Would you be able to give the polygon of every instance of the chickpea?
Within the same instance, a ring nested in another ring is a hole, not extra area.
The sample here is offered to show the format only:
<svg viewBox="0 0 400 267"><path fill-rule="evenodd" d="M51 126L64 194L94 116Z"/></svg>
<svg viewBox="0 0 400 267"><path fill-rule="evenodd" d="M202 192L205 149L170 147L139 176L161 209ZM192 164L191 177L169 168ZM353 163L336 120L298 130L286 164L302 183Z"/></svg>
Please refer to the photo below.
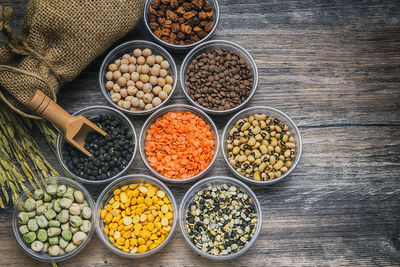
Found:
<svg viewBox="0 0 400 267"><path fill-rule="evenodd" d="M165 86L164 84L163 91L164 91L168 94L170 94L172 90L172 86L170 84L166 84Z"/></svg>
<svg viewBox="0 0 400 267"><path fill-rule="evenodd" d="M158 95L162 90L160 86L155 86L154 88L153 86L152 92L156 95Z"/></svg>
<svg viewBox="0 0 400 267"><path fill-rule="evenodd" d="M161 91L158 95L158 96L163 102L168 96L168 95L165 91Z"/></svg>
<svg viewBox="0 0 400 267"><path fill-rule="evenodd" d="M148 83L149 81L149 75L145 74L141 74L140 76L140 80L144 83Z"/></svg>
<svg viewBox="0 0 400 267"><path fill-rule="evenodd" d="M168 75L165 79L165 82L168 84L172 84L173 82L173 78L172 77Z"/></svg>
<svg viewBox="0 0 400 267"><path fill-rule="evenodd" d="M127 101L131 102L131 101L133 98L133 96L127 95L129 96L125 97L125 101Z"/></svg>
<svg viewBox="0 0 400 267"><path fill-rule="evenodd" d="M145 104L143 100L141 98L139 101L139 107L140 109L144 109L145 108Z"/></svg>
<svg viewBox="0 0 400 267"><path fill-rule="evenodd" d="M115 93L111 95L111 97L112 101L116 103L117 102L121 100L121 95L119 93Z"/></svg>
<svg viewBox="0 0 400 267"><path fill-rule="evenodd" d="M129 109L131 108L131 102L129 101L124 101L122 105L124 107L122 108Z"/></svg>
<svg viewBox="0 0 400 267"><path fill-rule="evenodd" d="M146 93L150 93L152 89L152 85L149 83L145 83L143 86L142 90Z"/></svg>
<svg viewBox="0 0 400 267"><path fill-rule="evenodd" d="M133 52L133 56L137 58L140 56L142 56L142 50L140 49L135 49Z"/></svg>
<svg viewBox="0 0 400 267"><path fill-rule="evenodd" d="M125 73L121 76L124 77L126 81L130 80L131 75L129 74L131 73Z"/></svg>
<svg viewBox="0 0 400 267"><path fill-rule="evenodd" d="M131 56L128 60L130 64L136 64L137 62L135 57Z"/></svg>
<svg viewBox="0 0 400 267"><path fill-rule="evenodd" d="M146 104L144 108L146 110L152 109L153 107L154 106L150 103L148 104Z"/></svg>
<svg viewBox="0 0 400 267"><path fill-rule="evenodd" d="M127 64L121 64L121 67L120 65L119 70L123 73L125 73L129 71L129 68Z"/></svg>
<svg viewBox="0 0 400 267"><path fill-rule="evenodd" d="M119 77L117 82L119 86L123 87L124 86L126 85L126 79L123 77Z"/></svg>
<svg viewBox="0 0 400 267"><path fill-rule="evenodd" d="M154 65L153 66L150 71L150 74L154 76L159 76L160 74L160 69L162 69L158 66Z"/></svg>
<svg viewBox="0 0 400 267"><path fill-rule="evenodd" d="M113 74L113 78L114 80L118 80L118 78L122 76L121 72L117 70L117 72L116 70Z"/></svg>
<svg viewBox="0 0 400 267"><path fill-rule="evenodd" d="M136 71L136 66L134 64L130 64L129 66L128 64L128 69L129 73L131 73L135 71Z"/></svg>
<svg viewBox="0 0 400 267"><path fill-rule="evenodd" d="M153 56L149 56L146 58L146 62L149 66L153 66L155 63L155 57Z"/></svg>
<svg viewBox="0 0 400 267"><path fill-rule="evenodd" d="M105 76L108 81L111 81L113 78L113 72L112 71L108 71Z"/></svg>
<svg viewBox="0 0 400 267"><path fill-rule="evenodd" d="M160 63L161 68L164 69L168 69L170 66L168 61L164 60Z"/></svg>
<svg viewBox="0 0 400 267"><path fill-rule="evenodd" d="M121 97L125 98L126 97L128 96L127 89L126 88L122 88L119 93L120 93Z"/></svg>
<svg viewBox="0 0 400 267"><path fill-rule="evenodd" d="M120 107L122 107L122 105L124 101L123 100L119 100L121 101L118 101L117 105Z"/></svg>
<svg viewBox="0 0 400 267"><path fill-rule="evenodd" d="M139 91L136 93L136 97L140 99L141 101L142 97L143 99L144 93L143 91Z"/></svg>
<svg viewBox="0 0 400 267"><path fill-rule="evenodd" d="M162 101L159 97L155 97L154 99L153 97L152 104L155 108L156 107L159 106L162 102Z"/></svg>
<svg viewBox="0 0 400 267"><path fill-rule="evenodd" d="M135 82L137 82L139 80L140 76L138 72L133 72L131 75L131 80Z"/></svg>
<svg viewBox="0 0 400 267"><path fill-rule="evenodd" d="M150 76L149 83L150 81L150 84L154 86L155 84L156 86L158 82L158 78L155 76Z"/></svg>
<svg viewBox="0 0 400 267"><path fill-rule="evenodd" d="M148 48L147 48L143 50L143 55L144 57L148 57L152 55L152 51Z"/></svg>
<svg viewBox="0 0 400 267"><path fill-rule="evenodd" d="M141 69L141 73L144 74L148 74L150 72L150 68L149 65L145 64L143 65L142 65Z"/></svg>
<svg viewBox="0 0 400 267"><path fill-rule="evenodd" d="M105 86L107 90L111 90L113 88L114 82L112 81L108 81Z"/></svg>
<svg viewBox="0 0 400 267"><path fill-rule="evenodd" d="M150 93L145 93L143 97L143 101L147 104L152 102L152 97Z"/></svg>
<svg viewBox="0 0 400 267"><path fill-rule="evenodd" d="M144 84L143 83L142 81L138 81L136 82L136 86L138 89L142 89Z"/></svg>
<svg viewBox="0 0 400 267"><path fill-rule="evenodd" d="M139 56L137 59L137 64L142 65L145 63L145 58L143 56Z"/></svg>
<svg viewBox="0 0 400 267"><path fill-rule="evenodd" d="M139 99L137 97L133 97L131 101L131 105L134 107L138 107L139 105Z"/></svg>
<svg viewBox="0 0 400 267"><path fill-rule="evenodd" d="M114 83L113 87L113 91L116 93L119 93L121 88L117 83Z"/></svg>
<svg viewBox="0 0 400 267"><path fill-rule="evenodd" d="M120 63L121 65L124 64L128 65L129 63L130 62L126 59L121 59Z"/></svg>
<svg viewBox="0 0 400 267"><path fill-rule="evenodd" d="M117 70L121 64L120 62L122 61L119 59L118 60L114 60L116 61L114 62L117 67Z"/></svg>
<svg viewBox="0 0 400 267"><path fill-rule="evenodd" d="M165 79L160 77L159 79L158 77L158 84L157 82L158 86L162 86L161 87L165 85Z"/></svg>
<svg viewBox="0 0 400 267"><path fill-rule="evenodd" d="M109 71L114 72L118 70L118 66L115 64L110 64L109 67Z"/></svg>
<svg viewBox="0 0 400 267"><path fill-rule="evenodd" d="M127 89L128 95L133 96L131 95L135 95L138 91L138 90L137 88L133 86L129 86Z"/></svg>
<svg viewBox="0 0 400 267"><path fill-rule="evenodd" d="M141 71L142 65L137 65L136 68L136 72L141 73Z"/></svg>
<svg viewBox="0 0 400 267"><path fill-rule="evenodd" d="M124 54L122 57L122 59L129 59L130 58L130 54Z"/></svg>
<svg viewBox="0 0 400 267"><path fill-rule="evenodd" d="M168 71L164 69L160 69L160 71L159 76L164 77L166 77L168 75Z"/></svg>
<svg viewBox="0 0 400 267"><path fill-rule="evenodd" d="M159 55L155 56L155 61L158 65L159 64L163 61L163 57Z"/></svg>
<svg viewBox="0 0 400 267"><path fill-rule="evenodd" d="M129 79L129 81L128 79L126 85L127 87L134 86L135 86L135 82L133 80Z"/></svg>

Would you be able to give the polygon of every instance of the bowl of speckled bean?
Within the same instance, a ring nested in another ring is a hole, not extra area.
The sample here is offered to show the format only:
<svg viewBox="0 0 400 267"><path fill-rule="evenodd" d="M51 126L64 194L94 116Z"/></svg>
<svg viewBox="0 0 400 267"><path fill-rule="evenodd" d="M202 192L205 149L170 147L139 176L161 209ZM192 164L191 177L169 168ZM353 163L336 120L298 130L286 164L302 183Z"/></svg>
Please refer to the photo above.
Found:
<svg viewBox="0 0 400 267"><path fill-rule="evenodd" d="M219 176L204 179L196 183L188 190L183 199L179 211L180 219L180 227L185 240L196 253L206 258L216 260L230 260L244 254L256 241L261 229L262 223L262 212L260 204L252 190L242 182L234 178Z"/></svg>
<svg viewBox="0 0 400 267"><path fill-rule="evenodd" d="M230 169L236 177L246 182L258 185L269 185L281 181L290 175L298 164L302 153L302 141L300 131L290 117L281 111L270 107L259 106L247 108L239 112L229 120L225 127L221 139L223 158Z"/></svg>

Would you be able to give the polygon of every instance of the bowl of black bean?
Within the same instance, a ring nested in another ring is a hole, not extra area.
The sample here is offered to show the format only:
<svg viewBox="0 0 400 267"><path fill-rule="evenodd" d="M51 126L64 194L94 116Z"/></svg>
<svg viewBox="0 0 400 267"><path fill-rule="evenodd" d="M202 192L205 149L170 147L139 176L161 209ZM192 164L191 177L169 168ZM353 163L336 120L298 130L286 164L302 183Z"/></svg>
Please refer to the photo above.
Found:
<svg viewBox="0 0 400 267"><path fill-rule="evenodd" d="M204 257L215 260L229 260L239 256L246 252L256 241L261 229L262 223L262 212L260 204L255 195L249 187L242 182L233 178L221 176L216 176L204 179L195 184L188 190L183 199L179 212L180 227L185 240L195 252Z"/></svg>
<svg viewBox="0 0 400 267"><path fill-rule="evenodd" d="M202 43L189 52L183 61L180 72L180 81L182 89L188 101L195 106L210 114L217 115L221 115L233 112L240 109L248 103L255 93L258 85L258 73L257 66L254 59L244 48L237 44L229 41L221 40L213 40Z"/></svg>
<svg viewBox="0 0 400 267"><path fill-rule="evenodd" d="M59 134L57 140L57 158L64 171L65 175L86 184L100 184L107 183L115 179L124 173L129 168L133 161L136 153L137 143L137 138L134 127L129 119L121 112L111 107L99 106L92 106L78 111L73 114L74 116L83 115L105 131L108 135L104 136L94 132L89 133L85 140L85 149L89 151L93 156L89 157L82 153L65 141L62 133Z"/></svg>
<svg viewBox="0 0 400 267"><path fill-rule="evenodd" d="M235 176L246 182L258 185L266 185L278 182L284 179L295 169L300 159L302 152L302 141L300 132L295 123L286 114L279 110L270 107L259 106L247 108L237 113L227 124L224 129L221 140L223 157L226 163Z"/></svg>

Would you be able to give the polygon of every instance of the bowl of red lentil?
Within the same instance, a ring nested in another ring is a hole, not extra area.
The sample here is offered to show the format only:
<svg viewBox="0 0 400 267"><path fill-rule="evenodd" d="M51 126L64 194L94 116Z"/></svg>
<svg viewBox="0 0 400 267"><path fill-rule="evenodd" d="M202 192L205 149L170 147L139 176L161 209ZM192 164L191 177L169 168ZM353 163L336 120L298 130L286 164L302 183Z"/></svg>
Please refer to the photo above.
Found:
<svg viewBox="0 0 400 267"><path fill-rule="evenodd" d="M148 256L156 253L166 246L169 241L172 237L177 224L178 213L176 201L167 186L157 179L147 175L135 174L121 177L109 184L102 192L97 200L94 217L95 221L97 234L104 245L114 253L120 256L136 259Z"/></svg>
<svg viewBox="0 0 400 267"><path fill-rule="evenodd" d="M187 105L178 104L162 108L150 116L142 128L139 140L141 157L148 169L158 178L164 181L174 183L184 183L193 181L200 178L208 172L216 160L219 150L219 137L216 126L212 120L207 114L195 107Z"/></svg>

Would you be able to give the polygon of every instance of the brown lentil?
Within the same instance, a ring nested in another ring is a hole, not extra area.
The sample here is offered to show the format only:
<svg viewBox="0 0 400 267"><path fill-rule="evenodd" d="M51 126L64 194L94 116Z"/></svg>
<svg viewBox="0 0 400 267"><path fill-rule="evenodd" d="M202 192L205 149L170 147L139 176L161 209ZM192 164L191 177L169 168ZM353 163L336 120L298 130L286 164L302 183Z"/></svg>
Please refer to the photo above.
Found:
<svg viewBox="0 0 400 267"><path fill-rule="evenodd" d="M253 75L251 70L245 59L242 58L238 53L224 49L213 49L202 53L193 60L188 67L185 74L185 83L191 98L203 107L214 110L227 110L237 106L244 102L249 95L252 88L253 80Z"/></svg>

